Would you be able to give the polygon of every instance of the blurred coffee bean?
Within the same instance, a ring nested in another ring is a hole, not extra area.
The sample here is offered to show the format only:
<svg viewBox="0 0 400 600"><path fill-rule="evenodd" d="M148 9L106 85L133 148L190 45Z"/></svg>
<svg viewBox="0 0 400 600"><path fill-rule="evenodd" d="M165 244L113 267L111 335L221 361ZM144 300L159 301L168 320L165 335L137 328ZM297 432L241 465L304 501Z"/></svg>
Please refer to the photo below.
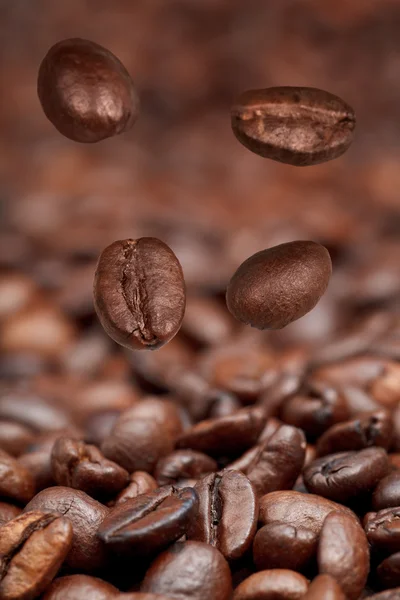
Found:
<svg viewBox="0 0 400 600"><path fill-rule="evenodd" d="M361 526L353 517L341 512L332 512L325 519L320 535L318 547L318 561L319 573L328 574L335 578L349 599L357 600L366 583L369 570L369 548L366 536Z"/></svg>
<svg viewBox="0 0 400 600"><path fill-rule="evenodd" d="M172 250L163 242L155 238L141 238L137 240L125 240L114 242L103 251L99 259L96 271L94 285L94 299L96 312L105 330L114 341L132 350L159 348L175 336L181 325L184 314L186 301L185 286L181 265Z"/></svg>
<svg viewBox="0 0 400 600"><path fill-rule="evenodd" d="M189 597L193 600L202 600L206 598L213 598L217 600L230 600L232 592L231 574L228 564L222 555L216 548L204 543L193 541L178 542L156 558L147 572L141 586L141 591L144 592L165 595L173 599L182 600Z"/></svg>
<svg viewBox="0 0 400 600"><path fill-rule="evenodd" d="M14 313L26 308L29 305L33 303L38 296L38 291L32 279L18 273L4 274L0 276L0 320L7 319Z"/></svg>
<svg viewBox="0 0 400 600"><path fill-rule="evenodd" d="M18 423L39 432L61 430L69 426L70 422L67 414L59 407L52 405L43 398L29 391L14 389L3 390L0 394L0 418Z"/></svg>
<svg viewBox="0 0 400 600"><path fill-rule="evenodd" d="M115 501L115 505L121 504L138 496L154 491L158 487L157 482L152 476L145 472L141 471L136 471L130 475L130 481L125 489L122 490L118 495Z"/></svg>
<svg viewBox="0 0 400 600"><path fill-rule="evenodd" d="M326 574L318 576L312 581L306 594L302 600L346 600L345 596L338 582L334 578Z"/></svg>
<svg viewBox="0 0 400 600"><path fill-rule="evenodd" d="M76 574L56 578L47 590L43 597L43 600L77 600L81 595L90 600L109 600L118 597L118 590L111 584L101 579L86 575Z"/></svg>
<svg viewBox="0 0 400 600"><path fill-rule="evenodd" d="M235 328L235 323L222 305L221 305L211 297L191 296L187 298L185 315L182 324L182 331L198 344L207 346L211 346L223 343L233 335Z"/></svg>
<svg viewBox="0 0 400 600"><path fill-rule="evenodd" d="M155 478L160 486L173 484L182 479L192 478L196 479L201 477L206 474L217 471L217 462L204 453L189 449L187 450L178 450L159 460L156 466L154 474Z"/></svg>
<svg viewBox="0 0 400 600"><path fill-rule="evenodd" d="M0 501L0 526L4 525L4 524L18 516L22 511L22 509L8 503Z"/></svg>
<svg viewBox="0 0 400 600"><path fill-rule="evenodd" d="M399 586L400 582L400 552L396 552L398 553L393 554L384 560L380 563L377 569L377 576L382 588L391 588Z"/></svg>
<svg viewBox="0 0 400 600"><path fill-rule="evenodd" d="M34 450L21 455L18 459L19 463L29 472L34 484L34 494L36 494L42 490L52 486L56 483L53 477L51 462L51 448L43 448L45 449Z"/></svg>
<svg viewBox="0 0 400 600"><path fill-rule="evenodd" d="M72 528L70 523L67 519L56 514L46 514L36 511L22 514L1 527L0 542L0 559L3 566L0 573L0 597L5 600L20 600L37 597L46 589L60 568L71 547L72 539Z"/></svg>
<svg viewBox="0 0 400 600"><path fill-rule="evenodd" d="M18 423L12 421L0 420L0 448L12 456L16 457L23 453L32 441L34 437L32 430Z"/></svg>
<svg viewBox="0 0 400 600"><path fill-rule="evenodd" d="M80 386L72 398L69 400L68 405L74 416L75 420L79 423L83 424L94 415L106 411L116 411L121 412L130 408L138 401L138 393L134 386L122 381L114 380L97 380L89 382Z"/></svg>
<svg viewBox="0 0 400 600"><path fill-rule="evenodd" d="M4 498L8 498L19 504L26 504L33 497L35 492L33 479L31 474L19 460L14 458L1 449L0 452L0 497Z"/></svg>
<svg viewBox="0 0 400 600"><path fill-rule="evenodd" d="M373 594L372 596L369 596L369 600L397 600L398 597L400 597L400 587L381 592L377 594Z"/></svg>
<svg viewBox="0 0 400 600"><path fill-rule="evenodd" d="M111 432L114 425L120 414L118 411L110 411L108 412L102 412L95 414L88 418L85 425L85 442L100 446L103 441Z"/></svg>
<svg viewBox="0 0 400 600"><path fill-rule="evenodd" d="M47 488L39 493L25 506L24 513L38 510L45 513L57 513L63 515L71 522L73 530L72 546L65 562L73 569L90 572L100 569L106 564L106 556L104 546L96 535L99 527L108 513L109 509L90 497L84 492L61 486Z"/></svg>
<svg viewBox="0 0 400 600"><path fill-rule="evenodd" d="M120 421L135 419L152 420L162 426L174 439L182 433L183 425L183 417L177 405L169 400L149 396L144 398L130 409L121 414Z"/></svg>
<svg viewBox="0 0 400 600"><path fill-rule="evenodd" d="M392 362L387 362L384 367L383 373L375 379L373 383L370 386L369 390L371 394L379 403L388 408L397 408L400 400L400 364Z"/></svg>
<svg viewBox="0 0 400 600"><path fill-rule="evenodd" d="M372 547L377 549L381 552L388 554L400 551L400 507L391 507L375 512L367 513L364 519L364 527L368 540Z"/></svg>
<svg viewBox="0 0 400 600"><path fill-rule="evenodd" d="M350 358L343 361L332 361L332 363L318 368L313 372L313 377L317 380L331 382L332 385L352 385L366 390L384 371L386 361L383 357L365 356Z"/></svg>
<svg viewBox="0 0 400 600"><path fill-rule="evenodd" d="M44 113L60 133L73 140L80 142L96 142L128 130L132 127L137 118L139 109L139 100L131 78L122 63L108 50L94 42L76 38L61 41L52 46L41 63L38 76L38 94Z"/></svg>
<svg viewBox="0 0 400 600"><path fill-rule="evenodd" d="M253 550L253 556L254 562L258 570L273 569L288 569L296 571L300 571L305 568L316 553L317 547L317 535L311 530L303 527L299 527L279 522L273 522L262 527L257 533L254 539Z"/></svg>
<svg viewBox="0 0 400 600"><path fill-rule="evenodd" d="M233 600L273 600L278 597L284 600L300 600L308 590L308 582L306 578L300 574L290 570L284 569L272 569L257 572L246 579L234 590Z"/></svg>
<svg viewBox="0 0 400 600"><path fill-rule="evenodd" d="M379 511L386 508L400 506L400 471L396 471L389 474L380 481L374 491L372 497L372 506L375 511Z"/></svg>
<svg viewBox="0 0 400 600"><path fill-rule="evenodd" d="M181 537L186 532L191 520L196 519L198 507L198 497L196 492L190 488L177 491L171 486L165 486L118 505L111 509L108 515L100 526L98 532L98 537L106 544L107 548L117 554L132 556L153 555Z"/></svg>
<svg viewBox="0 0 400 600"><path fill-rule="evenodd" d="M246 476L239 472L226 470L219 474L215 473L202 478L194 487L199 497L199 512L196 518L191 521L187 534L188 539L204 542L217 548L227 560L236 560L243 556L251 545L256 531L258 515L258 503L255 491L251 483Z"/></svg>
<svg viewBox="0 0 400 600"><path fill-rule="evenodd" d="M324 497L345 504L370 492L389 471L389 465L387 453L383 448L372 447L356 452L345 452L328 455L313 462L303 472L304 481L307 488L312 493L319 494Z"/></svg>
<svg viewBox="0 0 400 600"><path fill-rule="evenodd" d="M246 148L266 158L297 166L307 166L317 164L337 158L343 154L351 145L356 122L354 110L338 97L328 92L316 88L296 87L277 87L264 89L247 91L238 98L231 111L233 132L237 138Z"/></svg>

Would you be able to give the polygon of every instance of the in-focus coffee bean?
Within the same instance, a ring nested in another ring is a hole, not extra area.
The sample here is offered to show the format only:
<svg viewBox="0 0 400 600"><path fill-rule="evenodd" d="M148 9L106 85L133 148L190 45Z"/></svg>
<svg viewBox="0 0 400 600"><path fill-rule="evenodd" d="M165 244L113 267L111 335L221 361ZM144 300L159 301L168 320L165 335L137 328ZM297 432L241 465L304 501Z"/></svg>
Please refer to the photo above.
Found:
<svg viewBox="0 0 400 600"><path fill-rule="evenodd" d="M257 572L243 581L234 591L233 600L274 600L278 598L282 600L299 600L303 598L308 588L308 583L306 578L300 574L290 570L282 569L272 569Z"/></svg>
<svg viewBox="0 0 400 600"><path fill-rule="evenodd" d="M377 511L390 507L400 507L400 472L397 470L383 478L379 483L375 489L372 496L372 508Z"/></svg>
<svg viewBox="0 0 400 600"><path fill-rule="evenodd" d="M54 45L48 52L41 64L38 77L38 94L44 113L62 135L79 142L96 142L128 130L132 127L138 116L139 106L138 96L128 72L120 61L108 50L96 43L83 39L75 38L61 41Z"/></svg>
<svg viewBox="0 0 400 600"><path fill-rule="evenodd" d="M385 509L375 512L367 513L364 519L364 527L368 540L372 547L382 553L391 553L400 552L400 506Z"/></svg>
<svg viewBox="0 0 400 600"><path fill-rule="evenodd" d="M226 297L228 309L240 321L260 329L279 329L300 318L313 309L324 293L328 285L332 270L330 255L325 247L313 241L295 241L282 244L256 253L243 262L232 277L227 288Z"/></svg>
<svg viewBox="0 0 400 600"><path fill-rule="evenodd" d="M185 308L185 285L181 265L172 250L164 243L157 238L146 238L122 240L114 242L103 251L98 262L94 283L94 303L97 314L105 330L114 341L130 349L157 349L167 342L178 332L183 319Z"/></svg>
<svg viewBox="0 0 400 600"><path fill-rule="evenodd" d="M254 539L253 550L253 556L254 562L258 570L273 569L288 569L297 571L301 571L310 561L315 554L317 549L317 535L310 529L306 528L279 522L273 522L262 527L257 533Z"/></svg>
<svg viewBox="0 0 400 600"><path fill-rule="evenodd" d="M337 96L319 89L302 87L275 87L264 89L247 91L240 96L231 111L233 132L239 141L247 148L260 156L296 166L306 166L318 164L341 156L349 147L352 141L356 122L354 110Z"/></svg>

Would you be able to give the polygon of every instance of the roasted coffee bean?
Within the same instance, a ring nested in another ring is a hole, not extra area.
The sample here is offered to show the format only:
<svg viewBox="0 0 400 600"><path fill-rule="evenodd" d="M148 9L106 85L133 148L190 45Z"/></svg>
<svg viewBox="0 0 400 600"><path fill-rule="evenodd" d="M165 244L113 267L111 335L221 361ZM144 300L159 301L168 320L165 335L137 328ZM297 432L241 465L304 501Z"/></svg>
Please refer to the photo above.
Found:
<svg viewBox="0 0 400 600"><path fill-rule="evenodd" d="M363 414L359 418L334 425L325 432L318 440L316 447L318 456L322 456L343 451L360 450L372 446L379 446L388 449L391 443L392 431L392 423L390 415L386 410Z"/></svg>
<svg viewBox="0 0 400 600"><path fill-rule="evenodd" d="M79 142L95 142L126 131L132 127L138 116L139 102L132 80L122 63L108 50L96 43L78 38L59 41L50 49L40 65L38 80L38 95L45 114L62 135Z"/></svg>
<svg viewBox="0 0 400 600"><path fill-rule="evenodd" d="M23 390L14 390L10 389L0 393L0 418L10 420L28 427L36 432L41 432L62 430L70 425L70 421L66 413L59 407L52 405L43 398L31 392Z"/></svg>
<svg viewBox="0 0 400 600"><path fill-rule="evenodd" d="M400 398L400 367L398 363L387 361L385 364L383 373L375 379L369 387L369 391L374 398L382 405L390 409L397 408Z"/></svg>
<svg viewBox="0 0 400 600"><path fill-rule="evenodd" d="M381 552L394 553L400 551L400 507L391 507L380 511L367 513L364 519L364 526L367 537L370 544Z"/></svg>
<svg viewBox="0 0 400 600"><path fill-rule="evenodd" d="M235 322L221 304L209 297L195 296L189 296L187 300L185 316L182 325L182 331L191 338L198 344L210 346L220 344L231 337L234 331L235 326Z"/></svg>
<svg viewBox="0 0 400 600"><path fill-rule="evenodd" d="M111 497L121 491L127 484L129 480L129 473L117 464L105 458L98 448L70 438L60 437L54 444L51 456L52 471L54 479L59 485L81 490L95 498Z"/></svg>
<svg viewBox="0 0 400 600"><path fill-rule="evenodd" d="M351 145L356 121L353 109L338 97L328 92L316 88L298 87L274 87L265 89L247 91L240 96L231 111L233 132L239 141L248 149L263 157L297 166L307 166L321 163L340 157Z"/></svg>
<svg viewBox="0 0 400 600"><path fill-rule="evenodd" d="M34 495L35 491L33 478L31 474L19 460L12 457L2 450L0 450L0 497L11 499L22 504L27 503Z"/></svg>
<svg viewBox="0 0 400 600"><path fill-rule="evenodd" d="M396 507L400 506L400 471L396 471L389 474L380 481L374 491L372 497L372 507L376 512L389 507Z"/></svg>
<svg viewBox="0 0 400 600"><path fill-rule="evenodd" d="M102 568L106 562L106 556L104 546L96 536L98 528L110 510L83 492L62 486L58 486L45 489L35 496L25 507L24 512L35 510L47 513L59 513L71 521L73 532L72 546L65 562L73 569L89 572Z"/></svg>
<svg viewBox="0 0 400 600"><path fill-rule="evenodd" d="M369 545L363 529L355 518L342 512L332 512L326 517L321 531L318 548L318 565L320 573L330 575L338 581L347 598L357 600L366 583L369 570Z"/></svg>
<svg viewBox="0 0 400 600"><path fill-rule="evenodd" d="M98 578L86 575L78 574L61 577L55 579L44 595L42 600L77 600L80 598L90 600L113 600L118 598L118 589L109 583Z"/></svg>
<svg viewBox="0 0 400 600"><path fill-rule="evenodd" d="M166 431L174 438L178 437L182 433L183 427L183 417L182 410L174 403L168 400L149 396L137 403L131 408L121 413L120 421L135 419L144 419L151 420L163 426Z"/></svg>
<svg viewBox="0 0 400 600"><path fill-rule="evenodd" d="M54 481L51 464L51 448L45 448L43 449L35 450L22 455L18 458L18 462L29 472L33 480L34 486L34 493L36 494L40 491L52 486L57 482Z"/></svg>
<svg viewBox="0 0 400 600"><path fill-rule="evenodd" d="M108 335L116 342L130 349L157 349L169 341L178 331L181 325L185 309L185 285L181 265L172 250L159 239L143 237L137 240L132 239L116 241L103 251L98 262L94 284L94 298L95 308L100 321Z"/></svg>
<svg viewBox="0 0 400 600"><path fill-rule="evenodd" d="M338 582L334 578L326 574L317 576L312 582L306 594L302 600L347 600Z"/></svg>
<svg viewBox="0 0 400 600"><path fill-rule="evenodd" d="M374 595L367 597L371 600L398 600L400 597L400 587L397 587L397 588L384 591Z"/></svg>
<svg viewBox="0 0 400 600"><path fill-rule="evenodd" d="M258 252L242 263L233 276L228 286L226 296L228 309L240 321L260 329L280 329L308 313L317 303L324 293L328 285L332 270L332 266L329 252L320 244L310 241L295 241L286 243Z"/></svg>
<svg viewBox="0 0 400 600"><path fill-rule="evenodd" d="M215 419L204 420L194 426L182 434L177 443L178 448L188 448L215 456L230 456L235 455L246 450L254 444L262 430L265 423L265 415L263 410L259 407L243 408L232 415Z"/></svg>
<svg viewBox="0 0 400 600"><path fill-rule="evenodd" d="M12 456L16 457L22 454L33 440L33 432L23 425L12 421L0 420L0 448Z"/></svg>
<svg viewBox="0 0 400 600"><path fill-rule="evenodd" d="M141 587L142 592L165 595L173 599L182 600L189 598L193 600L203 600L208 597L217 600L230 600L232 592L232 583L230 570L228 564L222 555L216 548L204 543L192 541L176 543L158 557L152 564L146 574Z"/></svg>
<svg viewBox="0 0 400 600"><path fill-rule="evenodd" d="M274 600L278 598L282 600L297 600L302 599L308 588L308 583L306 578L300 574L290 570L282 569L273 569L257 572L246 579L234 590L233 600Z"/></svg>
<svg viewBox="0 0 400 600"><path fill-rule="evenodd" d="M115 411L109 411L95 414L86 421L85 428L85 441L88 443L93 444L99 447L103 441L111 432L114 425L118 418L120 413Z"/></svg>
<svg viewBox="0 0 400 600"><path fill-rule="evenodd" d="M260 504L259 521L264 525L278 521L288 525L309 529L314 532L317 536L320 534L324 521L328 514L334 511L342 511L356 518L353 512L341 505L320 496L312 494L306 494L295 491L279 491L270 493L260 498Z"/></svg>
<svg viewBox="0 0 400 600"><path fill-rule="evenodd" d="M296 571L301 571L310 561L315 554L317 549L317 535L310 529L305 528L278 522L273 522L262 527L257 533L254 539L253 550L253 556L254 562L258 570L271 569L288 569Z"/></svg>
<svg viewBox="0 0 400 600"><path fill-rule="evenodd" d="M234 560L243 556L251 545L256 531L258 515L258 503L255 491L251 483L246 476L239 472L233 471L224 471L219 474L215 473L205 477L196 484L195 489L199 497L199 515L190 522L186 538L207 543L217 548L227 560Z"/></svg>
<svg viewBox="0 0 400 600"><path fill-rule="evenodd" d="M22 511L22 509L8 503L0 501L0 526L4 525L4 524L18 516Z"/></svg>
<svg viewBox="0 0 400 600"><path fill-rule="evenodd" d="M306 487L311 492L344 504L356 498L371 492L378 483L389 472L389 463L387 453L383 448L372 447L355 452L346 452L328 455L315 461L305 468L303 475Z"/></svg>
<svg viewBox="0 0 400 600"><path fill-rule="evenodd" d="M187 450L178 450L159 460L156 466L154 475L157 481L160 486L173 484L182 479L197 479L207 474L218 470L216 461L204 453L189 449Z"/></svg>
<svg viewBox="0 0 400 600"><path fill-rule="evenodd" d="M191 487L176 491L172 486L165 486L118 505L113 508L100 526L98 536L114 553L134 556L153 555L181 537L186 531L191 521L196 518L198 507L198 495Z"/></svg>
<svg viewBox="0 0 400 600"><path fill-rule="evenodd" d="M4 600L27 600L38 597L47 587L57 573L70 549L72 541L72 527L69 520L56 514L44 514L37 511L33 511L21 515L1 527L0 534L0 597Z"/></svg>
<svg viewBox="0 0 400 600"><path fill-rule="evenodd" d="M304 464L306 445L306 441L302 431L288 425L282 425L273 435L262 444L257 445L256 450L251 449L235 463L230 465L229 469L239 469L244 472L252 483L258 495L261 496L273 491L292 488Z"/></svg>
<svg viewBox="0 0 400 600"><path fill-rule="evenodd" d="M156 480L152 476L145 472L141 471L136 471L130 475L130 482L127 487L120 492L116 499L115 504L122 504L128 500L133 499L142 494L146 494L155 490L158 486Z"/></svg>
<svg viewBox="0 0 400 600"><path fill-rule="evenodd" d="M383 588L391 588L396 587L400 585L400 552L396 552L398 553L393 554L381 562L377 569L377 575L380 583Z"/></svg>

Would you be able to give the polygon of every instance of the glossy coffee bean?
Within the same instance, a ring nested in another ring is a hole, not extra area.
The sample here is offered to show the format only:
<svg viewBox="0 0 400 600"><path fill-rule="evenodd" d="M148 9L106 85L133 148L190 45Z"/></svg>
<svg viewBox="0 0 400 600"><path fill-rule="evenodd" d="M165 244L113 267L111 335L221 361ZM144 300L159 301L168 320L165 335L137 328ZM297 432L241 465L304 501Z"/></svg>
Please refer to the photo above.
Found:
<svg viewBox="0 0 400 600"><path fill-rule="evenodd" d="M251 545L256 531L258 515L258 503L255 491L251 483L246 476L239 472L226 470L220 473L216 473L206 476L196 484L195 489L199 497L199 512L197 517L191 521L186 538L207 543L217 548L227 560L235 560L243 556Z"/></svg>
<svg viewBox="0 0 400 600"><path fill-rule="evenodd" d="M77 38L60 41L51 48L41 63L38 78L38 95L46 116L50 120L60 133L73 140L80 142L96 142L131 129L138 116L139 102L132 80L122 63L108 50L96 43Z"/></svg>
<svg viewBox="0 0 400 600"><path fill-rule="evenodd" d="M226 292L226 300L229 311L240 321L260 329L280 329L308 313L318 302L327 288L332 270L330 255L326 248L312 241L295 241L282 244L256 253L241 264L231 279Z"/></svg>
<svg viewBox="0 0 400 600"><path fill-rule="evenodd" d="M238 468L244 472L252 483L258 495L261 496L273 491L292 488L304 464L306 446L306 442L303 432L299 429L286 425L281 425L271 437L254 449L250 450L235 463L231 464L229 468L234 469Z"/></svg>
<svg viewBox="0 0 400 600"><path fill-rule="evenodd" d="M75 574L62 577L55 579L44 595L42 600L77 600L81 597L90 600L111 600L118 597L118 590L111 584L99 578L81 574Z"/></svg>
<svg viewBox="0 0 400 600"><path fill-rule="evenodd" d="M117 464L105 458L98 448L78 440L64 437L59 437L53 447L51 457L52 471L54 479L59 485L81 490L95 498L112 497L123 489L129 481L129 473Z"/></svg>
<svg viewBox="0 0 400 600"><path fill-rule="evenodd" d="M234 591L233 600L274 600L278 598L282 600L300 600L307 591L308 587L307 579L300 574L286 569L272 569L258 572L245 579Z"/></svg>
<svg viewBox="0 0 400 600"><path fill-rule="evenodd" d="M141 587L142 592L161 594L180 600L187 598L194 600L204 600L204 598L213 598L213 600L230 600L232 592L232 583L230 570L228 564L222 555L216 548L204 543L192 541L178 542L163 553L153 562L146 574Z"/></svg>
<svg viewBox="0 0 400 600"><path fill-rule="evenodd" d="M21 515L4 525L0 531L0 597L4 600L23 600L39 596L48 586L60 568L71 547L72 539L72 528L70 523L67 519L56 514L44 514L37 511L32 511Z"/></svg>
<svg viewBox="0 0 400 600"><path fill-rule="evenodd" d="M306 528L279 522L273 522L262 527L257 533L254 539L253 548L253 556L254 562L258 570L273 569L287 569L297 571L301 571L310 561L315 554L317 549L317 535L310 529Z"/></svg>
<svg viewBox="0 0 400 600"><path fill-rule="evenodd" d="M318 548L318 565L320 573L330 575L338 581L347 598L356 600L365 586L369 570L369 545L363 529L354 517L341 512L332 512L326 517L321 531Z"/></svg>
<svg viewBox="0 0 400 600"><path fill-rule="evenodd" d="M35 492L34 482L31 474L19 460L12 457L2 450L0 450L0 471L1 475L0 482L0 497L9 499L21 504L25 504L32 498Z"/></svg>
<svg viewBox="0 0 400 600"><path fill-rule="evenodd" d="M381 552L390 553L400 552L400 507L392 507L375 512L371 512L366 515L364 519L364 526L367 537L370 544Z"/></svg>
<svg viewBox="0 0 400 600"><path fill-rule="evenodd" d="M66 559L66 563L73 569L89 572L102 568L106 563L105 547L97 537L97 530L108 513L108 509L82 491L62 486L58 486L45 489L35 496L25 507L24 512L35 510L47 513L58 513L65 516L72 523L73 533L72 547Z"/></svg>
<svg viewBox="0 0 400 600"><path fill-rule="evenodd" d="M347 600L338 582L334 578L326 574L317 576L312 582L306 594L302 600Z"/></svg>
<svg viewBox="0 0 400 600"><path fill-rule="evenodd" d="M152 476L147 473L143 471L136 471L130 475L130 482L125 489L122 490L115 500L115 504L121 504L128 500L135 498L141 494L145 494L154 490L158 487L156 480Z"/></svg>
<svg viewBox="0 0 400 600"><path fill-rule="evenodd" d="M355 126L355 115L353 109L338 97L330 93L316 88L296 87L277 87L248 91L241 95L231 110L233 132L239 141L248 149L266 158L297 166L306 166L318 164L341 156L349 147L353 139L353 133Z"/></svg>
<svg viewBox="0 0 400 600"><path fill-rule="evenodd" d="M379 482L372 495L372 507L376 512L389 507L396 507L400 506L400 471L395 471L385 477Z"/></svg>
<svg viewBox="0 0 400 600"><path fill-rule="evenodd" d="M217 462L204 453L188 449L186 450L178 450L159 460L156 466L154 475L157 481L160 486L173 484L182 479L188 479L192 478L196 479L200 478L206 474L217 471Z"/></svg>
<svg viewBox="0 0 400 600"><path fill-rule="evenodd" d="M303 476L306 487L311 492L344 504L371 491L389 471L388 453L382 448L373 447L355 452L346 452L329 455L316 460L304 469Z"/></svg>
<svg viewBox="0 0 400 600"><path fill-rule="evenodd" d="M377 569L377 576L382 588L391 588L396 587L400 585L400 552L396 552L398 553L393 554L381 562Z"/></svg>
<svg viewBox="0 0 400 600"><path fill-rule="evenodd" d="M108 335L116 342L130 349L158 349L175 336L181 325L185 309L185 285L181 265L172 250L163 242L155 238L141 238L116 241L103 251L98 261L94 284L94 298L95 308L100 321Z"/></svg>
<svg viewBox="0 0 400 600"><path fill-rule="evenodd" d="M113 553L134 556L153 555L181 537L187 530L192 520L196 519L198 508L198 495L191 487L176 491L172 486L165 486L156 490L127 501L114 507L99 527L98 536Z"/></svg>

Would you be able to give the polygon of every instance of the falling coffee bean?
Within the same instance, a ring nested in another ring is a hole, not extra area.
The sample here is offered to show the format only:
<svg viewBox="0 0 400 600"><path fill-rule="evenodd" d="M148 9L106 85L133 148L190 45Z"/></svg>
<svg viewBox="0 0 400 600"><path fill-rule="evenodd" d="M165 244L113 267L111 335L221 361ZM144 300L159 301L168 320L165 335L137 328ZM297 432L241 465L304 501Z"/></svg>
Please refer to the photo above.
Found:
<svg viewBox="0 0 400 600"><path fill-rule="evenodd" d="M181 325L185 308L185 285L181 266L176 256L168 246L158 239L145 237L137 240L128 239L114 242L103 251L98 262L94 284L94 301L97 314L105 330L114 341L130 349L157 349L174 337Z"/></svg>
<svg viewBox="0 0 400 600"><path fill-rule="evenodd" d="M239 97L231 112L233 133L246 148L263 157L297 166L307 166L321 163L340 157L351 145L356 121L353 109L338 97L328 92L314 88L300 87L277 87L265 89L247 91Z"/></svg>
<svg viewBox="0 0 400 600"><path fill-rule="evenodd" d="M327 288L332 270L330 255L326 248L319 244L311 241L295 241L286 243L258 252L250 257L241 264L231 279L227 289L226 298L228 309L240 321L260 329L279 329L300 318L313 309Z"/></svg>
<svg viewBox="0 0 400 600"><path fill-rule="evenodd" d="M110 51L92 41L76 38L60 41L51 48L41 63L38 78L38 95L45 114L61 134L77 142L96 142L124 132L132 127L138 116L139 100L131 78L124 66Z"/></svg>

